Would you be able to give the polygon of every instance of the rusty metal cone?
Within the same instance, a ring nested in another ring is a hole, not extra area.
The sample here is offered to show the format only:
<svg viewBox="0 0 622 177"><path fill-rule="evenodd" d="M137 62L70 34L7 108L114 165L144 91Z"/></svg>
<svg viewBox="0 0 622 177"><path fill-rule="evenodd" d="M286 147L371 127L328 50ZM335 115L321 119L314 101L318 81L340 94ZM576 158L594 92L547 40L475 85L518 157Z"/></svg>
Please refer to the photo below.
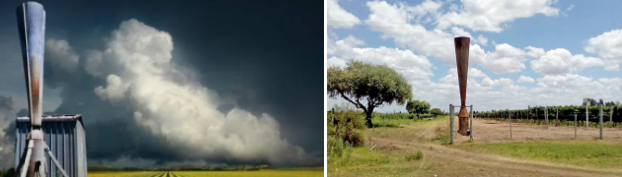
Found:
<svg viewBox="0 0 622 177"><path fill-rule="evenodd" d="M455 45L457 68L460 92L461 106L458 116L459 118L459 128L458 133L464 136L469 136L470 132L469 131L469 125L468 121L469 119L469 115L466 108L466 95L468 68L469 53L470 39L469 37L456 37L454 40Z"/></svg>

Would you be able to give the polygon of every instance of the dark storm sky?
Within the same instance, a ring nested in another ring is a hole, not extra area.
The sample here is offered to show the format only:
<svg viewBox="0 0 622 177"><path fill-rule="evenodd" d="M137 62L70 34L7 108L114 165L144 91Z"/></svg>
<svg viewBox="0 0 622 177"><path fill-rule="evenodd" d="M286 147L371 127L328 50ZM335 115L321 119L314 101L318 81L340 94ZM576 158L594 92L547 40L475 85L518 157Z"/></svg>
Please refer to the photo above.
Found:
<svg viewBox="0 0 622 177"><path fill-rule="evenodd" d="M242 108L257 113L265 112L271 114L280 123L281 137L296 145L301 146L308 153L323 156L323 59L323 1L255 1L251 0L237 1L151 1L144 0L128 1L113 0L105 1L62 0L58 1L40 0L47 13L46 36L69 41L79 55L91 48L101 49L105 43L101 42L122 22L134 18L159 30L168 32L172 36L174 45L173 62L196 71L199 82L223 95L236 95ZM0 95L12 97L16 108L26 108L23 75L15 13L15 8L24 1L0 1L0 53L0 78L4 84L0 84ZM110 122L95 124L99 121L89 120L88 113L98 118L99 114L110 114L105 110L94 108L85 108L85 121L87 132L98 139L117 136L129 132L133 125L119 126ZM116 147L107 148L106 144L89 141L89 160L112 160L135 151ZM155 149L147 149L134 157L163 161L184 159L175 157L178 152L166 153L167 149L162 147L162 152ZM68 102L80 102L79 98L66 96L62 93L54 98L54 94L45 97L61 103L56 113L76 113L71 111L81 111L70 107ZM81 92L92 92L93 87L75 88L74 94ZM49 75L59 74L46 70L46 80ZM148 141L165 141L155 138Z"/></svg>

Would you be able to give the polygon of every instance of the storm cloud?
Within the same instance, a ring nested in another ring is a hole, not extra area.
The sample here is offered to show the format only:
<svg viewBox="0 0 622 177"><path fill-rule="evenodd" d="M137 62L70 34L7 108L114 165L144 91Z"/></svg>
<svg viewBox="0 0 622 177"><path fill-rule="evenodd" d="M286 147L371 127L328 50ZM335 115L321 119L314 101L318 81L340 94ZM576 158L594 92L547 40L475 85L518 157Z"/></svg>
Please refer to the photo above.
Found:
<svg viewBox="0 0 622 177"><path fill-rule="evenodd" d="M311 36L306 30L310 15L303 11L293 16L272 9L302 9L301 4L267 3L258 9L243 6L227 11L205 10L205 13L251 13L243 16L231 16L230 20L197 18L197 12L161 2L154 2L149 6L134 4L116 7L105 4L96 4L71 12L86 14L116 14L104 20L84 20L85 16L78 16L58 10L63 5L79 5L80 1L71 3L63 1L59 3L42 2L48 14L45 70L46 101L58 97L58 107L52 111L59 114L82 114L86 125L89 164L111 164L144 166L187 163L196 164L266 164L296 166L314 166L323 164L323 113L322 60L313 59L311 53L321 54L323 50L321 33L322 11L316 12L318 29ZM18 75L12 78L17 84L11 88L0 88L14 97L16 108L24 108L22 94L10 94L23 92L23 76ZM183 8L221 9L230 5L224 3L198 6L199 2L192 2ZM18 53L11 55L11 60L16 60L14 72L21 73L21 59ZM273 30L276 24L286 24L290 27ZM11 48L20 49L16 38L8 41L15 44ZM16 28L10 29L0 28L0 32L5 31L17 33ZM152 13L153 9L168 8L160 13ZM194 22L182 19L204 19ZM184 14L179 11L187 11L196 14ZM141 13L140 8L150 13Z"/></svg>

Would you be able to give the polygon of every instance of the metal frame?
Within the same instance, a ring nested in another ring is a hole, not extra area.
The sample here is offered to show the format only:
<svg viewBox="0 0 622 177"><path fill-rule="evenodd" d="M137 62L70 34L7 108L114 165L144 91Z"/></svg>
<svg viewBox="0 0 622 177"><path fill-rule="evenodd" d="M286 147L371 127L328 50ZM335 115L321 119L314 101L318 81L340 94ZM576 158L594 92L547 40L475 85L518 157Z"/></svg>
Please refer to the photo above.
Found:
<svg viewBox="0 0 622 177"><path fill-rule="evenodd" d="M453 145L454 135L454 112L455 112L454 108L457 107L462 107L460 106L455 106L452 104L450 104L449 107L450 125L450 140L449 144L452 145ZM469 123L470 121L469 130L470 141L472 141L474 140L473 135L473 105L471 105L467 107L470 107L470 118Z"/></svg>

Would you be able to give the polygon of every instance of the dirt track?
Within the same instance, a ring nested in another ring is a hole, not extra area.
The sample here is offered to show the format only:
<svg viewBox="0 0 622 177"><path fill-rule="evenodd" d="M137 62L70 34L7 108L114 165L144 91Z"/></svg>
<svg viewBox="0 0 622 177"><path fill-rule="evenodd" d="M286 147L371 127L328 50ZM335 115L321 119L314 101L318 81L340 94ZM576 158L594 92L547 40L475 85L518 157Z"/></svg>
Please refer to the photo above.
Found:
<svg viewBox="0 0 622 177"><path fill-rule="evenodd" d="M427 168L440 169L438 176L622 176L622 169L590 169L581 167L522 160L501 156L468 152L455 148L447 147L430 141L449 129L448 124L441 124L392 129L376 130L368 130L365 135L373 140L369 144L377 144L380 149L390 149L410 151L422 150L424 155L423 161L418 168ZM530 126L522 124L512 123L513 137L512 141L550 139L559 140L574 139L574 127L558 127L550 126L546 131L544 126ZM474 124L475 142L492 142L509 141L509 127L507 123L496 123L475 119ZM599 129L593 128L587 130L579 128L578 139L593 139L599 137ZM608 128L605 132L605 141L621 141L622 131ZM456 136L455 142L467 141L469 137L461 136Z"/></svg>

